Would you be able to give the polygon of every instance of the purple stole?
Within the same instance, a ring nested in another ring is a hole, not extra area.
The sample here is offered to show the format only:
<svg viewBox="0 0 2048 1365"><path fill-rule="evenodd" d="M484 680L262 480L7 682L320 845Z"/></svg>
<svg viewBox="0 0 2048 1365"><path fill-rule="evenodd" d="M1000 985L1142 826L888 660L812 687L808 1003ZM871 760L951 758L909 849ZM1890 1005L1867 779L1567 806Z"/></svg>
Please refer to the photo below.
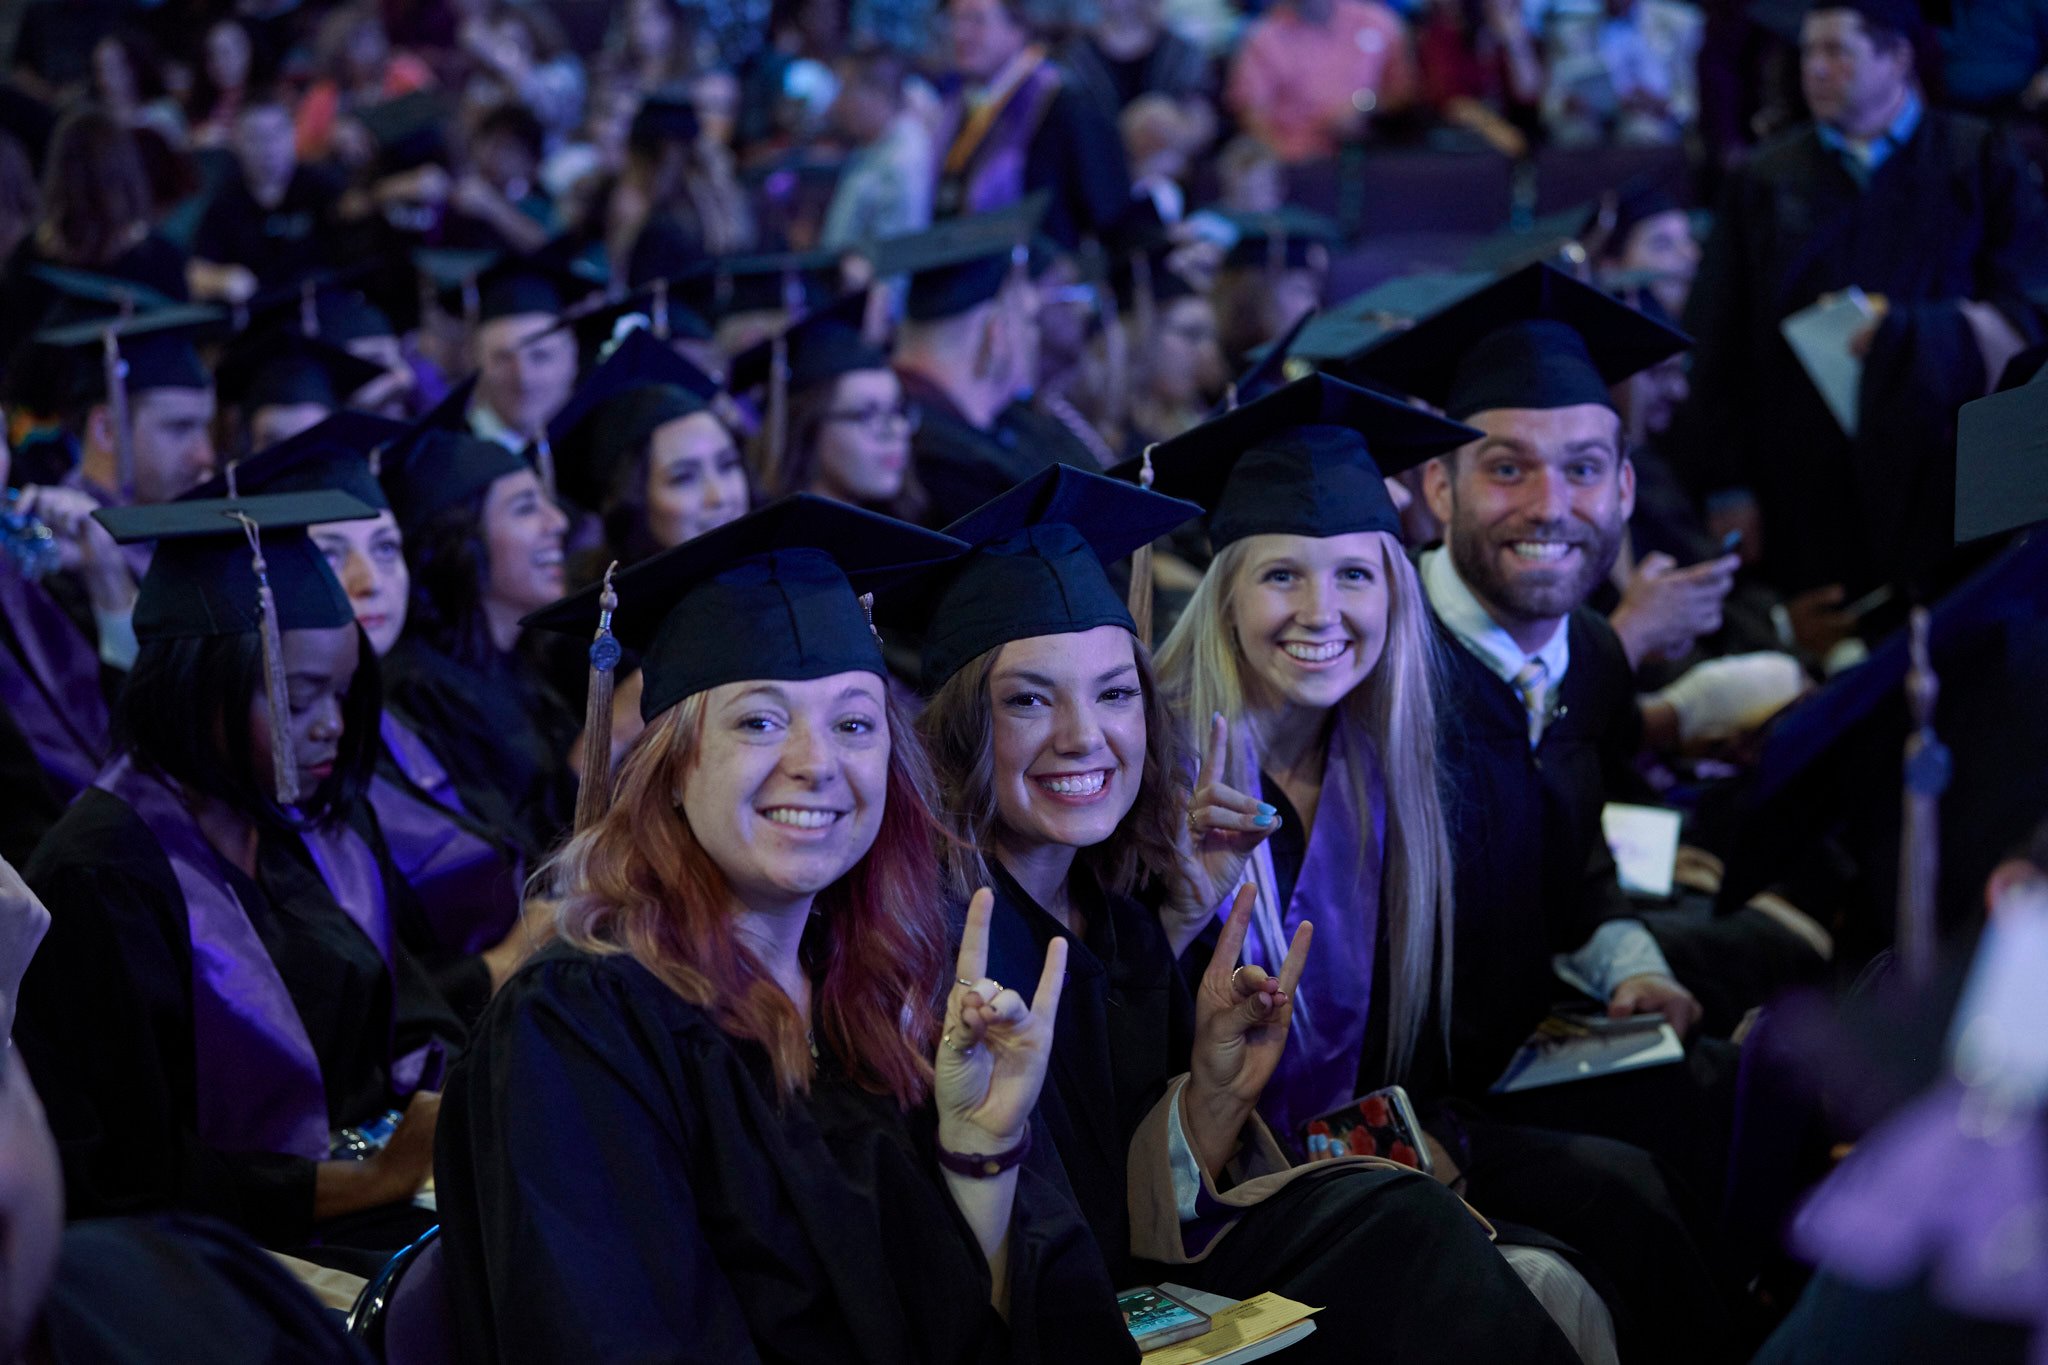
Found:
<svg viewBox="0 0 2048 1365"><path fill-rule="evenodd" d="M1305 919L1314 923L1314 938L1296 995L1284 1053L1260 1100L1259 1110L1286 1147L1296 1147L1302 1124L1355 1098L1373 985L1386 828L1384 779L1369 739L1341 718L1332 730L1314 824L1290 901L1281 910L1271 848L1262 842L1248 861L1247 875L1259 892L1243 959L1277 972L1295 928ZM1352 773L1357 769L1371 806L1369 839L1366 814L1357 810ZM1254 796L1261 796L1256 762L1250 766Z"/></svg>
<svg viewBox="0 0 2048 1365"><path fill-rule="evenodd" d="M994 211L1019 203L1025 196L1025 173L1030 145L1063 81L1058 66L1041 54L1035 66L1013 86L993 112L965 113L958 124L943 163L935 199L935 215L940 217L963 216Z"/></svg>
<svg viewBox="0 0 2048 1365"><path fill-rule="evenodd" d="M517 921L523 892L523 865L517 854L502 851L451 818L448 811L464 813L463 802L438 760L408 727L386 710L381 718L381 735L386 751L421 796L384 777L373 778L369 796L395 867L418 895L439 946L471 955L496 945Z"/></svg>
<svg viewBox="0 0 2048 1365"><path fill-rule="evenodd" d="M93 784L130 805L162 848L186 904L191 950L197 1125L200 1140L222 1151L263 1151L321 1160L329 1156L330 1130L325 1088L316 1052L285 984L232 888L221 874L218 856L169 783L140 771L125 754L110 763ZM379 868L369 847L351 829L304 830L299 834L332 895L390 963L393 947ZM393 1062L392 1089L402 1097L421 1087L430 1062L439 1063L438 1043Z"/></svg>
<svg viewBox="0 0 2048 1365"><path fill-rule="evenodd" d="M8 569L0 569L0 610L14 639L15 649L0 649L0 702L24 736L60 800L68 802L91 783L105 761L109 718L99 687L99 663L92 646L41 588Z"/></svg>

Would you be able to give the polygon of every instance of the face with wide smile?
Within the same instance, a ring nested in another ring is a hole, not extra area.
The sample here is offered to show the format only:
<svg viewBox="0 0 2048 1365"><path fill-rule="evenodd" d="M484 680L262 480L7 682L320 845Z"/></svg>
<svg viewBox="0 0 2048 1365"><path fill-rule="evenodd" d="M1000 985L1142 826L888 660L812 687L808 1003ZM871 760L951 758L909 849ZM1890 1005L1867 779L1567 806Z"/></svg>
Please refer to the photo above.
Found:
<svg viewBox="0 0 2048 1365"><path fill-rule="evenodd" d="M564 540L568 525L567 518L546 496L536 475L527 469L500 476L488 488L481 518L489 565L485 597L516 617L534 611L559 599L565 590Z"/></svg>
<svg viewBox="0 0 2048 1365"><path fill-rule="evenodd" d="M993 774L1004 847L1015 850L1052 844L1081 848L1107 841L1135 803L1143 775L1147 738L1144 698L1130 632L1110 624L1083 632L1016 640L1001 648L990 674Z"/></svg>
<svg viewBox="0 0 2048 1365"><path fill-rule="evenodd" d="M678 804L693 833L744 908L765 913L803 904L844 876L867 854L877 835L885 805L891 744L882 678L855 671L813 680L742 682L715 687L707 694L701 740L695 760L683 781Z"/></svg>
<svg viewBox="0 0 2048 1365"><path fill-rule="evenodd" d="M1619 416L1605 405L1584 404L1554 409L1499 409L1474 414L1465 421L1487 433L1483 439L1428 467L1424 494L1445 528L1446 543L1460 578L1506 630L1527 633L1539 648L1559 621L1581 603L1612 567L1634 500L1634 471L1621 454Z"/></svg>
<svg viewBox="0 0 2048 1365"><path fill-rule="evenodd" d="M1229 616L1249 684L1264 705L1279 704L1321 710L1337 705L1374 670L1384 647L1388 614L1387 537L1372 531L1328 537L1274 534L1246 538L1246 555L1230 593Z"/></svg>

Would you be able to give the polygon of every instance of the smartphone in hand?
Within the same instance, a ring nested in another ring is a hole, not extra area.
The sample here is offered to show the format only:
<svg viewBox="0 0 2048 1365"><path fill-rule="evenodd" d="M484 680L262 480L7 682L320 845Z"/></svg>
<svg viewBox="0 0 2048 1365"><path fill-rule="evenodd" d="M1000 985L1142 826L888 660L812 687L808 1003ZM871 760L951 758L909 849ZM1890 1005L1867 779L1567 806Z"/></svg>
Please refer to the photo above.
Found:
<svg viewBox="0 0 2048 1365"><path fill-rule="evenodd" d="M1380 1156L1412 1167L1433 1176L1433 1160L1410 1099L1403 1086L1395 1085L1370 1092L1350 1104L1308 1121L1303 1130L1303 1146L1312 1161L1350 1155Z"/></svg>

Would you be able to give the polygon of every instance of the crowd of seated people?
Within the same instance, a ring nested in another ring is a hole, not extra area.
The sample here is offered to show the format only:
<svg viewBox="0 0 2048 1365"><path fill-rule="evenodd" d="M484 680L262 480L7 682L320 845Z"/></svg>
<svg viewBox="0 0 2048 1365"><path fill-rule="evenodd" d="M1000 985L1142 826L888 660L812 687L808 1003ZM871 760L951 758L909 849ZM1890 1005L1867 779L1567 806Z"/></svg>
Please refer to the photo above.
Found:
<svg viewBox="0 0 2048 1365"><path fill-rule="evenodd" d="M459 1360L1117 1361L1141 1355L1123 1290L1298 1306L1312 1324L1278 1359L1609 1362L2025 1361L2043 1348L2039 966L2048 932L2048 538L2048 224L2041 37L1993 4L1825 0L1780 12L1682 0L1279 0L1243 9L1188 0L437 1L125 7L33 1L20 16L0 118L0 1361L409 1359L394 1301Z"/></svg>

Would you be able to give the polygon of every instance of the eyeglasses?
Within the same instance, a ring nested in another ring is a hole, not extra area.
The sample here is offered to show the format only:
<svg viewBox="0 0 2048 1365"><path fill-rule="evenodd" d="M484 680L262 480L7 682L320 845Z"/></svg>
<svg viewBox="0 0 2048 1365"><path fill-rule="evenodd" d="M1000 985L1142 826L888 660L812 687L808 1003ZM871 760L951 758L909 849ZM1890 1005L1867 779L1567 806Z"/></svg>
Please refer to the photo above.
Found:
<svg viewBox="0 0 2048 1365"><path fill-rule="evenodd" d="M822 416L824 421L846 423L860 428L873 437L885 435L900 425L906 433L914 433L921 427L922 409L913 403L889 408L873 407L854 409L828 410Z"/></svg>

